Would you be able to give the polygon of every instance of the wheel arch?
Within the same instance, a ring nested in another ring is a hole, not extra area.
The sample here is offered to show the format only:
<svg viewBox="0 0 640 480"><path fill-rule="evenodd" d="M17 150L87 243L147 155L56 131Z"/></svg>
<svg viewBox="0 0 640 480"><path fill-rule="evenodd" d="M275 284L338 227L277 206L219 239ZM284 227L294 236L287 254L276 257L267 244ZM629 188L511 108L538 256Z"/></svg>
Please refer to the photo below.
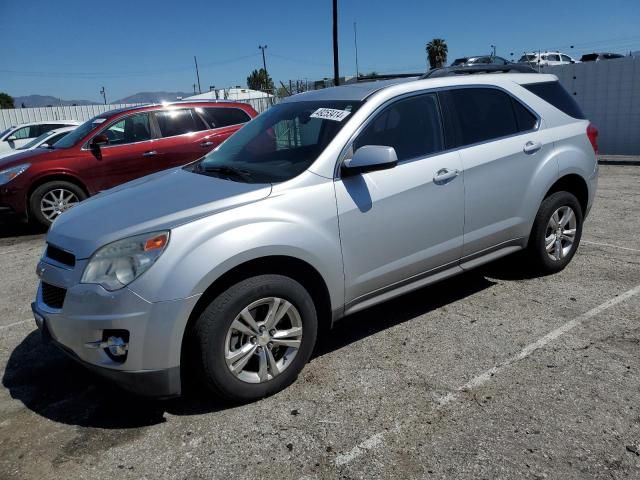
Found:
<svg viewBox="0 0 640 480"><path fill-rule="evenodd" d="M36 189L45 184L54 181L63 181L74 184L81 189L89 198L90 193L85 184L78 178L73 175L62 173L51 173L38 178L29 186L25 199L25 209L27 217L31 218L30 204L30 200L33 193Z"/></svg>
<svg viewBox="0 0 640 480"><path fill-rule="evenodd" d="M319 332L328 330L332 323L332 308L329 290L324 279L317 269L307 262L298 258L284 255L269 255L246 261L232 268L216 279L212 284L208 286L198 300L190 315L184 330L181 345L181 355L183 359L186 352L185 345L189 338L189 334L195 321L214 298L231 286L243 280L254 276L266 274L277 274L289 277L297 281L308 291L312 298L317 311Z"/></svg>
<svg viewBox="0 0 640 480"><path fill-rule="evenodd" d="M575 173L571 173L563 176L556 181L548 190L544 196L543 200L555 193L561 191L566 191L573 194L577 199L581 207L584 216L588 208L589 196L589 191L587 183L583 177Z"/></svg>

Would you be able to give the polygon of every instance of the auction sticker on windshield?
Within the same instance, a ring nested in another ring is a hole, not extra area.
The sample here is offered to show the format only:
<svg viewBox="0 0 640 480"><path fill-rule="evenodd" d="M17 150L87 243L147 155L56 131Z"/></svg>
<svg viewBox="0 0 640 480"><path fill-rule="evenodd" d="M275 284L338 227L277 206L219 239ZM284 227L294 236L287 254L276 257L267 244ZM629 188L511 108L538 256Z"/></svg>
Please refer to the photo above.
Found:
<svg viewBox="0 0 640 480"><path fill-rule="evenodd" d="M349 111L336 109L326 108L320 108L310 115L311 118L317 118L335 121L342 122L351 112Z"/></svg>

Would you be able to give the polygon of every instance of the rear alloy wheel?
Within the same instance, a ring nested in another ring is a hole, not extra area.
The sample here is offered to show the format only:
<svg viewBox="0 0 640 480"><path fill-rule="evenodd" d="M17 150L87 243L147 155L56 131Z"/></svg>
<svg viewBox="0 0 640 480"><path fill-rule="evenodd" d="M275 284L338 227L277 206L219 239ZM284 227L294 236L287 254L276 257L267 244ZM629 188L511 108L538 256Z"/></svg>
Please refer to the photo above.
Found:
<svg viewBox="0 0 640 480"><path fill-rule="evenodd" d="M543 201L536 216L529 241L528 251L531 259L534 263L537 270L543 273L554 273L560 271L570 262L578 247L582 231L582 209L575 196L571 193L562 191L552 194Z"/></svg>
<svg viewBox="0 0 640 480"><path fill-rule="evenodd" d="M193 354L193 365L200 373L201 380L213 394L235 402L253 401L275 393L285 388L294 381L311 356L317 336L317 314L312 298L302 285L289 277L269 274L253 277L239 282L218 295L205 309L196 321L189 336L187 347Z"/></svg>
<svg viewBox="0 0 640 480"><path fill-rule="evenodd" d="M54 181L42 185L34 190L29 201L30 211L31 217L39 223L47 227L51 225L55 219L65 211L73 207L86 198L86 194L76 185L72 183L63 181Z"/></svg>

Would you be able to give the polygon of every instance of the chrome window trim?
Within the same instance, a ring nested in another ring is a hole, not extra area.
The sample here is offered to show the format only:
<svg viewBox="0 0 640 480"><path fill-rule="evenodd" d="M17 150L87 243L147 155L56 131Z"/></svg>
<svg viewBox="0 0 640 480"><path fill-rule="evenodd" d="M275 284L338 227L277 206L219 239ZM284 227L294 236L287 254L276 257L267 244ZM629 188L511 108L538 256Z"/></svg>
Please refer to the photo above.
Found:
<svg viewBox="0 0 640 480"><path fill-rule="evenodd" d="M340 172L341 166L347 157L356 138L377 115L384 109L397 101L416 96L426 94L459 89L480 88L489 88L501 91L509 95L512 99L517 101L533 115L536 117L536 123L534 128L524 131L520 131L512 134L477 142L470 144L446 149L423 156L419 156L399 161L397 165L428 158L485 144L518 136L537 132L540 128L542 121L542 117L528 105L515 96L508 90L500 86L489 84L470 84L468 85L456 85L430 88L425 90L418 90L400 95L386 101L375 109L373 113L359 126L349 139L341 150L334 171L334 180L341 179ZM443 134L445 128L444 119L442 117L442 122ZM441 118L442 113L439 101L438 102Z"/></svg>

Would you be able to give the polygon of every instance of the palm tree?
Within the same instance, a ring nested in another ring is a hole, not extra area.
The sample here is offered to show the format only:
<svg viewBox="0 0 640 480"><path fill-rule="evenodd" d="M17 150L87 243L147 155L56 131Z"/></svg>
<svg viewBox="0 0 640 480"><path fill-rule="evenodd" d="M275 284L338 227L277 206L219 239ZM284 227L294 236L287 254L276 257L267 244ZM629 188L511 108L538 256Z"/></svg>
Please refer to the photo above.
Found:
<svg viewBox="0 0 640 480"><path fill-rule="evenodd" d="M274 89L274 85L273 81L264 69L263 67L258 70L255 68L247 78L247 84L248 88L255 90L259 90L270 91Z"/></svg>
<svg viewBox="0 0 640 480"><path fill-rule="evenodd" d="M448 51L448 47L445 40L440 38L435 38L428 43L427 42L426 49L429 63L431 68L437 68L442 67L446 64Z"/></svg>

